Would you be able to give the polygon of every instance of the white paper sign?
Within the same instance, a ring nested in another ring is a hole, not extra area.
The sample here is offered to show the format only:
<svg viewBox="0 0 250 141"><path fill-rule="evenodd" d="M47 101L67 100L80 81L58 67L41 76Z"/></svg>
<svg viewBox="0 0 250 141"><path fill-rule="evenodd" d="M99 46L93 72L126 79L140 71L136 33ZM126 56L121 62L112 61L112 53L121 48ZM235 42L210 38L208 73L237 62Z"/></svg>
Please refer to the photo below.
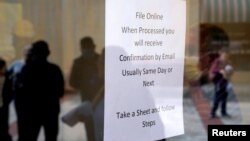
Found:
<svg viewBox="0 0 250 141"><path fill-rule="evenodd" d="M182 97L183 91L183 80L184 60L185 44L186 4L186 0L106 0L105 43L105 111L104 136L104 141L149 141L161 139L183 134L184 133Z"/></svg>

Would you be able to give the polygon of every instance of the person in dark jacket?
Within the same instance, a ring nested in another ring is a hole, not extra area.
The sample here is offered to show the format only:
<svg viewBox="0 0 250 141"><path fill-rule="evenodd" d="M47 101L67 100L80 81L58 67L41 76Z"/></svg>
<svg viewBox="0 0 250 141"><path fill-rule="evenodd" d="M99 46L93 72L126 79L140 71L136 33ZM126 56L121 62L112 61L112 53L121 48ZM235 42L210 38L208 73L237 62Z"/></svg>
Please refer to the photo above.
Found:
<svg viewBox="0 0 250 141"><path fill-rule="evenodd" d="M98 55L95 51L95 45L93 39L90 37L83 37L80 42L81 56L79 57L74 60L70 76L70 84L72 87L80 92L82 101L89 100L87 101L91 101L94 97L94 95L96 88L98 78L97 73L98 73L97 69L97 65Z"/></svg>
<svg viewBox="0 0 250 141"><path fill-rule="evenodd" d="M50 53L48 44L44 41L41 40L33 43L30 50L29 50L26 62L21 71L18 75L15 84L16 101L17 113L19 113L18 119L19 118L25 119L23 123L26 129L19 135L19 141L36 141L41 127L44 127L46 141L56 141L58 133L58 118L60 110L60 97L62 97L64 93L64 81L61 69L57 65L50 63L47 59Z"/></svg>
<svg viewBox="0 0 250 141"><path fill-rule="evenodd" d="M90 102L94 99L95 95L97 92L99 84L98 77L97 73L98 73L97 63L98 57L99 56L95 51L95 45L93 39L90 37L83 37L80 42L81 56L77 58L74 60L70 76L70 85L75 89L80 92L82 102L86 101ZM94 141L94 131L93 118L89 117L85 119L85 125L87 132L87 137L89 141Z"/></svg>

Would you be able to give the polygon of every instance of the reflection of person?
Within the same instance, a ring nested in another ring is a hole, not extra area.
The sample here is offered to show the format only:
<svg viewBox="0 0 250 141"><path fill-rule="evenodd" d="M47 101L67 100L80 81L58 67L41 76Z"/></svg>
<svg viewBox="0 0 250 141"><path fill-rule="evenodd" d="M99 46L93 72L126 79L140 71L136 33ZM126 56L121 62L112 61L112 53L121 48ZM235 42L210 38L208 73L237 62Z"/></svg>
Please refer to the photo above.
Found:
<svg viewBox="0 0 250 141"><path fill-rule="evenodd" d="M21 120L24 128L20 129L19 140L23 141L31 140L36 141L41 127L42 126L44 127L45 135L46 140L56 141L58 132L58 117L60 109L59 98L63 95L64 91L64 82L62 73L59 67L47 61L47 57L49 56L49 49L48 44L44 41L38 41L34 43L29 51L27 60L20 73L19 73L15 82L16 104L18 116L18 121Z"/></svg>
<svg viewBox="0 0 250 141"><path fill-rule="evenodd" d="M213 61L212 66L211 65L209 76L212 81L213 81L215 88L215 93L212 110L211 111L211 118L216 118L216 112L220 103L221 103L221 113L223 117L230 117L227 112L226 108L228 93L227 89L228 85L228 82L227 75L232 72L228 72L228 70L225 70L226 67L229 63L228 55L226 51L220 51L219 57Z"/></svg>
<svg viewBox="0 0 250 141"><path fill-rule="evenodd" d="M226 106L228 94L227 88L228 86L228 81L225 75L225 66L230 63L229 62L228 48L229 46L229 38L225 31L221 28L217 26L206 24L202 25L201 24L201 29L200 48L199 52L200 52L199 66L202 72L202 74L200 78L200 84L203 85L207 83L212 81L214 85L215 89L214 91L215 91L213 102L213 106L212 106L210 118L214 118L218 116L216 116L216 112L219 106L220 103L221 105L221 113L223 117L229 117L229 116L226 110Z"/></svg>
<svg viewBox="0 0 250 141"><path fill-rule="evenodd" d="M8 106L10 101L8 97L9 97L9 94L8 89L9 91L8 82L8 77L6 71L6 62L2 59L0 57L0 140L7 141L11 141L11 137L8 132Z"/></svg>
<svg viewBox="0 0 250 141"><path fill-rule="evenodd" d="M82 102L91 102L94 97L97 90L98 83L97 70L97 66L96 64L98 57L97 53L95 51L95 45L93 39L90 37L85 37L80 40L81 53L82 53L80 57L74 60L73 65L70 76L70 85L77 90L79 90L81 95ZM93 120L92 116L85 119L85 124L87 132L87 136L89 141L93 141L94 139L94 131Z"/></svg>

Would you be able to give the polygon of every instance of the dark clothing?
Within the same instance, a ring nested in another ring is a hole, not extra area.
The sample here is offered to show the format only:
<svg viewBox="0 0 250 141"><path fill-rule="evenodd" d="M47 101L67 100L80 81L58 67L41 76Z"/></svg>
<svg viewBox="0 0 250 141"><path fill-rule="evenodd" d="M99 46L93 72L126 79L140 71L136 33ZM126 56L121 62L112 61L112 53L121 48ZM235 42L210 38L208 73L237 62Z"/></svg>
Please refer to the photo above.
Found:
<svg viewBox="0 0 250 141"><path fill-rule="evenodd" d="M80 91L82 101L92 101L94 98L97 92L99 85L100 81L99 83L98 73L97 62L99 56L93 51L91 51L87 53L74 60L73 66L71 71L70 80L70 85L74 88ZM89 141L93 141L95 140L94 131L94 125L92 117L90 117L86 119L85 125L87 132L87 137Z"/></svg>
<svg viewBox="0 0 250 141"><path fill-rule="evenodd" d="M12 89L13 91L12 86L12 80L10 76L11 75L8 71L5 75L5 79L6 78L4 82L3 91L3 102L5 105L9 105L13 97L13 93L12 95L13 92Z"/></svg>
<svg viewBox="0 0 250 141"><path fill-rule="evenodd" d="M74 88L80 91L81 95L82 101L87 100L91 101L95 97L94 93L95 94L97 90L98 77L97 74L98 73L97 64L98 55L97 54L93 52L94 53L84 55L74 60L73 66L71 71L70 80L70 85Z"/></svg>
<svg viewBox="0 0 250 141"><path fill-rule="evenodd" d="M15 101L18 119L19 129L19 141L23 141L32 140L36 139L40 129L43 125L45 128L45 132L46 140L51 141L56 140L58 132L58 117L60 109L59 97L63 96L64 90L64 82L62 73L59 67L55 65L45 61L31 64L26 64L22 69L20 73L19 73L15 82L15 95L16 93Z"/></svg>
<svg viewBox="0 0 250 141"><path fill-rule="evenodd" d="M9 105L12 98L12 93L11 82L9 78L9 73L7 73L6 72L5 79L2 92L3 100L3 105L4 106L0 107L0 140L3 141L11 141L11 137L8 132L9 128L8 122L9 116Z"/></svg>
<svg viewBox="0 0 250 141"><path fill-rule="evenodd" d="M38 137L41 126L45 127L44 128L45 134L46 135L45 138L46 141L55 141L57 140L58 128L59 124L58 123L58 114L53 115L53 113L52 112L49 116L45 116L41 117L42 116L37 116L32 122L32 129L29 134L30 134L30 140L32 141L36 141Z"/></svg>
<svg viewBox="0 0 250 141"><path fill-rule="evenodd" d="M220 103L221 103L221 114L223 115L227 115L226 107L228 94L227 89L226 91L227 87L228 81L225 79L221 73L217 72L214 77L213 81L215 88L215 94L214 98L213 105L211 113L212 116L215 116Z"/></svg>
<svg viewBox="0 0 250 141"><path fill-rule="evenodd" d="M0 140L3 141L11 141L11 137L8 132L9 127L8 126L8 107L4 106L0 108Z"/></svg>
<svg viewBox="0 0 250 141"><path fill-rule="evenodd" d="M13 101L14 99L15 105L16 111L17 116L18 128L18 132L19 140L26 140L25 139L25 138L23 139L24 133L28 131L27 127L29 127L25 124L28 122L23 122L29 119L26 116L25 118L25 114L20 114L24 111L18 110L23 106L20 106L21 104L17 104L16 99L16 92L15 87L17 79L17 74L21 74L20 73L25 63L24 60L18 60L11 64L8 70L9 78L8 76L9 80L11 89L11 92L9 94L13 95L12 96ZM26 136L28 136L29 133L28 132ZM18 106L16 106L16 105L20 105Z"/></svg>

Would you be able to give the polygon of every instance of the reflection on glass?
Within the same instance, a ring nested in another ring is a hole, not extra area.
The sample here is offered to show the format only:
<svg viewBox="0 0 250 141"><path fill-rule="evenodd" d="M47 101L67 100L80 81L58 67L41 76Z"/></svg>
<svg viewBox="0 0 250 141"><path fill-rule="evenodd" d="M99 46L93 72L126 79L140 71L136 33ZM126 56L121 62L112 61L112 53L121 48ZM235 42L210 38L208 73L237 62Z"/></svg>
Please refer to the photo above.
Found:
<svg viewBox="0 0 250 141"><path fill-rule="evenodd" d="M25 50L31 46L34 42L42 39L48 42L51 54L48 60L59 66L62 71L64 79L64 94L60 101L60 108L57 140L96 140L101 141L103 136L104 74L104 13L105 1L101 0L58 0L54 1L48 0L39 0L35 1L25 0L0 0L0 58L6 61L7 74L1 68L0 99L0 140L9 140L8 132L14 141L19 138L17 127L19 117L16 113L15 107L20 108L14 101L17 93L14 92L16 85L15 81L18 73L21 72L26 60L25 56L29 55ZM189 0L187 3L187 33L185 66L184 103L184 113L185 135L171 138L167 141L207 140L207 134L206 129L208 124L250 124L249 108L250 104L249 86L250 82L250 65L247 64L250 57L250 3L245 0L239 0L236 2L229 1L199 0ZM228 116L223 116L223 107L217 107L218 101L225 104ZM45 140L44 131L43 129L39 131L38 140ZM91 61L76 61L85 56L92 57ZM228 95L221 99L215 98L218 93L225 93ZM35 95L30 101L29 106L35 103L35 99L40 97ZM40 104L44 107L50 100L45 98ZM59 85L59 80L52 85ZM223 55L224 50L228 57L228 58ZM85 46L91 49L84 50ZM88 85L83 86L86 80ZM40 113L41 108L35 112ZM218 83L223 80L226 83Z"/></svg>

